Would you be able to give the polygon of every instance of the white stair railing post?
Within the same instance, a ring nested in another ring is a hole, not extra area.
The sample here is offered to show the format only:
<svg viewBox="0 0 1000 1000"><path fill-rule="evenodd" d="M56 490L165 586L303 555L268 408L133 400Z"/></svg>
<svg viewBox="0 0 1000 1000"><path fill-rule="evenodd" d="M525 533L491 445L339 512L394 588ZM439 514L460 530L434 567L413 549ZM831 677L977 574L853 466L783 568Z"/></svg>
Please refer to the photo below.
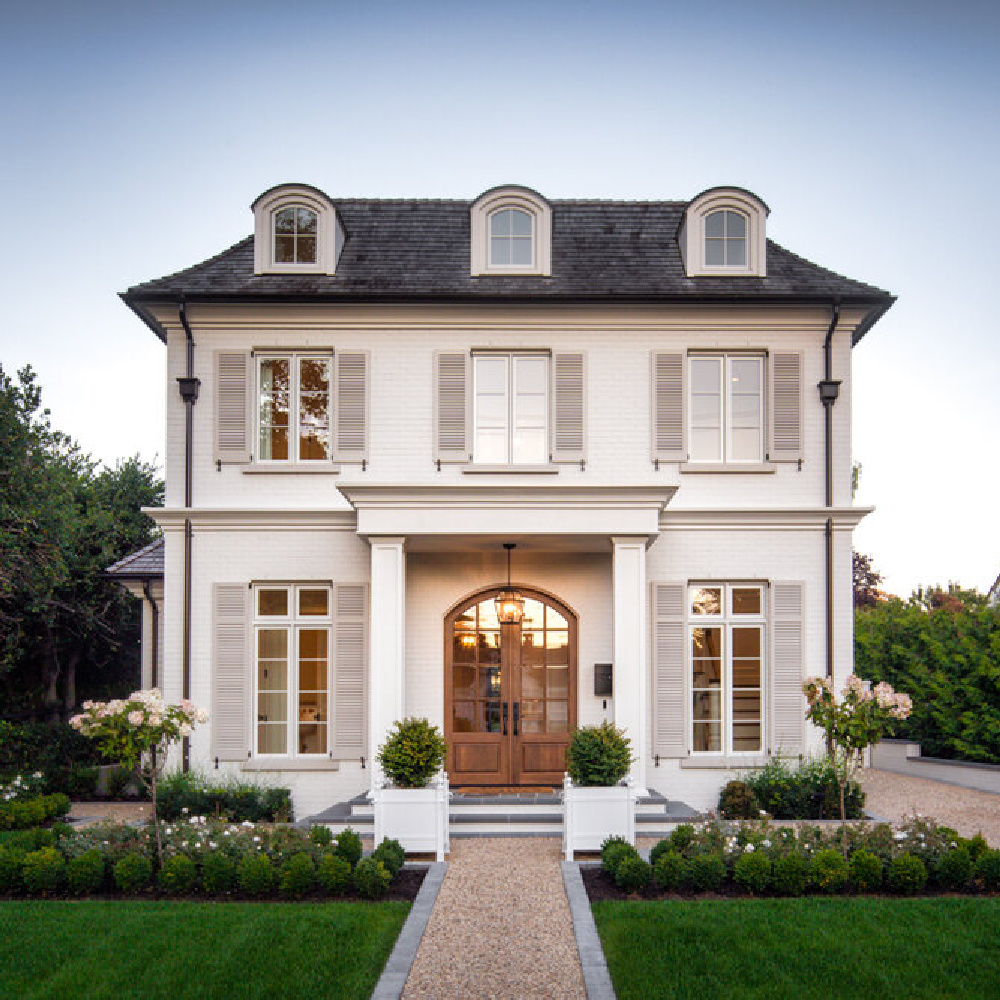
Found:
<svg viewBox="0 0 1000 1000"><path fill-rule="evenodd" d="M572 797L573 783L571 778L567 772L564 777L562 797L563 833L565 861L574 861L573 830L573 810L571 801Z"/></svg>

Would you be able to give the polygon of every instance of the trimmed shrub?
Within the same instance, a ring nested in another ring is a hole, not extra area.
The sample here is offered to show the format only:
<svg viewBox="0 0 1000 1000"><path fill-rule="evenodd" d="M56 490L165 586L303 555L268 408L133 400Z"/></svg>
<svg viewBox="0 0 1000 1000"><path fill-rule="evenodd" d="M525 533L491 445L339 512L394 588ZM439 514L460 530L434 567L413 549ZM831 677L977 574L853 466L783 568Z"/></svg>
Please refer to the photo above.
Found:
<svg viewBox="0 0 1000 1000"><path fill-rule="evenodd" d="M202 881L205 891L214 895L224 894L231 891L236 881L236 862L228 855L221 851L214 851L205 855L202 864Z"/></svg>
<svg viewBox="0 0 1000 1000"><path fill-rule="evenodd" d="M244 894L250 896L264 896L270 893L274 882L274 870L270 859L265 854L245 855L239 862L237 870L237 881L240 891Z"/></svg>
<svg viewBox="0 0 1000 1000"><path fill-rule="evenodd" d="M759 816L760 808L753 792L745 782L740 780L731 780L725 785L720 793L718 805L719 814L728 819L753 819Z"/></svg>
<svg viewBox="0 0 1000 1000"><path fill-rule="evenodd" d="M128 894L136 893L149 885L152 877L152 865L148 858L137 852L131 851L114 865L113 873L116 885L121 892Z"/></svg>
<svg viewBox="0 0 1000 1000"><path fill-rule="evenodd" d="M976 880L981 883L985 889L993 891L1000 888L1000 850L988 849L979 853L973 867L973 875Z"/></svg>
<svg viewBox="0 0 1000 1000"><path fill-rule="evenodd" d="M566 769L574 783L581 786L614 786L626 775L633 760L630 740L621 729L606 721L597 726L580 727L573 732L566 753Z"/></svg>
<svg viewBox="0 0 1000 1000"><path fill-rule="evenodd" d="M908 853L904 853L891 861L887 878L889 888L894 892L904 895L913 895L923 890L927 881L927 871L923 862L917 857Z"/></svg>
<svg viewBox="0 0 1000 1000"><path fill-rule="evenodd" d="M26 851L8 847L0 847L0 892L11 893L19 892L23 887L22 867Z"/></svg>
<svg viewBox="0 0 1000 1000"><path fill-rule="evenodd" d="M59 851L50 846L28 854L24 858L22 866L22 874L24 885L28 893L34 895L47 895L57 892L61 887L65 877L66 861Z"/></svg>
<svg viewBox="0 0 1000 1000"><path fill-rule="evenodd" d="M348 862L352 868L358 863L363 854L361 836L348 827L336 837L336 845L334 849L334 853Z"/></svg>
<svg viewBox="0 0 1000 1000"><path fill-rule="evenodd" d="M321 847L327 847L333 843L333 834L329 827L321 825L313 825L309 831L309 838L312 843Z"/></svg>
<svg viewBox="0 0 1000 1000"><path fill-rule="evenodd" d="M618 835L609 835L602 843L600 850L601 859L603 867L607 868L607 862L608 852L618 845L623 845L627 847L633 846L624 838Z"/></svg>
<svg viewBox="0 0 1000 1000"><path fill-rule="evenodd" d="M651 866L655 869L656 864L661 856L669 852L672 848L668 839L661 839L650 851L649 859Z"/></svg>
<svg viewBox="0 0 1000 1000"><path fill-rule="evenodd" d="M637 852L634 856L623 857L617 867L614 877L615 882L619 889L625 892L632 893L639 892L649 884L652 876L652 868Z"/></svg>
<svg viewBox="0 0 1000 1000"><path fill-rule="evenodd" d="M818 852L813 859L810 872L811 881L818 891L825 893L836 893L842 891L848 882L849 876L848 864L840 852L833 849L826 849Z"/></svg>
<svg viewBox="0 0 1000 1000"><path fill-rule="evenodd" d="M105 861L99 850L92 848L80 855L69 860L66 872L66 878L69 891L75 895L85 895L97 892L102 888L105 879L106 869Z"/></svg>
<svg viewBox="0 0 1000 1000"><path fill-rule="evenodd" d="M794 851L786 855L778 858L773 862L772 883L774 891L783 896L802 896L807 886L809 878L809 863L805 856L799 851Z"/></svg>
<svg viewBox="0 0 1000 1000"><path fill-rule="evenodd" d="M959 891L967 887L972 873L972 863L968 849L964 846L959 846L940 855L934 867L934 880L937 885L945 889Z"/></svg>
<svg viewBox="0 0 1000 1000"><path fill-rule="evenodd" d="M607 851L602 851L602 864L605 870L615 879L619 866L627 859L640 856L634 846L625 842L617 842L608 846Z"/></svg>
<svg viewBox="0 0 1000 1000"><path fill-rule="evenodd" d="M763 809L776 819L815 819L840 817L839 787L833 767L826 758L808 759L794 766L779 757L772 759L763 767L742 776L742 780L756 800L758 810ZM848 818L861 818L865 799L864 792L856 782L849 782L845 794L845 803ZM755 811L748 819L759 815Z"/></svg>
<svg viewBox="0 0 1000 1000"><path fill-rule="evenodd" d="M319 884L327 893L338 894L344 892L351 884L351 865L345 859L334 854L325 854L320 860L317 870L317 880Z"/></svg>
<svg viewBox="0 0 1000 1000"><path fill-rule="evenodd" d="M721 854L713 852L694 856L688 863L688 873L691 884L697 891L710 892L718 891L725 882L727 873L725 863Z"/></svg>
<svg viewBox="0 0 1000 1000"><path fill-rule="evenodd" d="M689 881L687 860L678 852L674 850L669 850L659 856L653 868L653 877L656 885L663 890L674 892L684 889Z"/></svg>
<svg viewBox="0 0 1000 1000"><path fill-rule="evenodd" d="M364 897L370 899L378 898L384 894L392 880L388 871L382 863L369 857L360 860L355 867L353 874L353 883L359 894Z"/></svg>
<svg viewBox="0 0 1000 1000"><path fill-rule="evenodd" d="M163 820L176 820L185 815L201 815L224 818L232 822L287 822L292 816L290 789L232 780L220 785L211 785L202 774L195 772L175 772L165 775L157 784L158 813Z"/></svg>
<svg viewBox="0 0 1000 1000"><path fill-rule="evenodd" d="M197 866L191 858L184 854L178 854L165 859L158 875L158 883L161 890L169 895L181 895L191 892L197 888L198 880Z"/></svg>
<svg viewBox="0 0 1000 1000"><path fill-rule="evenodd" d="M279 878L279 888L282 895L291 898L301 898L313 889L316 884L316 868L312 856L305 852L300 852L287 859L281 867Z"/></svg>
<svg viewBox="0 0 1000 1000"><path fill-rule="evenodd" d="M394 879L405 862L405 852L398 840L390 839L383 840L373 852L372 856L383 863Z"/></svg>
<svg viewBox="0 0 1000 1000"><path fill-rule="evenodd" d="M883 880L883 864L881 859L868 850L857 850L851 856L849 866L849 877L852 888L858 892L875 892L881 888Z"/></svg>
<svg viewBox="0 0 1000 1000"><path fill-rule="evenodd" d="M9 849L16 849L24 853L38 850L44 847L56 847L60 830L55 827L51 828L39 828L35 827L11 833L4 841L4 846Z"/></svg>
<svg viewBox="0 0 1000 1000"><path fill-rule="evenodd" d="M968 850L971 860L974 864L982 854L989 849L988 843L981 831L971 838L965 839L960 839L959 843L965 845Z"/></svg>
<svg viewBox="0 0 1000 1000"><path fill-rule="evenodd" d="M768 889L772 881L772 864L764 851L755 851L743 853L736 861L733 871L733 877L735 882L748 892L754 895L760 895Z"/></svg>
<svg viewBox="0 0 1000 1000"><path fill-rule="evenodd" d="M407 718L396 722L385 742L378 752L377 759L386 775L398 788L422 788L443 767L448 745L437 727L425 719Z"/></svg>
<svg viewBox="0 0 1000 1000"><path fill-rule="evenodd" d="M695 827L691 824L679 824L670 834L669 841L671 849L673 849L683 853L694 841L696 834Z"/></svg>

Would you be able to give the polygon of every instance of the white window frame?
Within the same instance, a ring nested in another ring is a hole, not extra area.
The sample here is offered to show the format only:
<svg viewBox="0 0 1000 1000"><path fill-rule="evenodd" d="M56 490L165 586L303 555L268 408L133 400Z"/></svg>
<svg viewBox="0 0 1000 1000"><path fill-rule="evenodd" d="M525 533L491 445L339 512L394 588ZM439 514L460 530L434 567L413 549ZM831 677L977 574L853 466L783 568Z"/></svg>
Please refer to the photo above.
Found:
<svg viewBox="0 0 1000 1000"><path fill-rule="evenodd" d="M509 271L514 273L534 270L534 263L537 251L536 226L535 214L518 205L508 204L494 209L490 214L487 221L488 237L488 266L491 271ZM529 262L525 263L514 263L504 264L496 262L493 258L493 241L496 237L510 241L517 239L528 239L531 250ZM530 231L527 237L522 236L506 235L495 236L493 232L494 221L499 214L507 211L520 213L528 218Z"/></svg>
<svg viewBox="0 0 1000 1000"><path fill-rule="evenodd" d="M313 760L327 759L333 756L334 733L333 726L335 664L334 659L333 601L335 596L333 587L324 582L287 584L262 582L252 587L253 657L252 709L251 713L253 729L252 740L253 756L260 759L285 760L290 759ZM299 689L299 634L304 630L325 630L327 634L327 670L326 715L327 749L320 753L306 754L298 752L298 724L306 720L299 719L298 705ZM282 754L262 753L259 749L259 636L261 631L286 629L288 634L287 654L288 658L286 698L286 752ZM304 590L324 590L327 594L327 615L299 615L299 593ZM286 615L261 615L259 611L259 596L261 591L280 591L286 592L288 602Z"/></svg>
<svg viewBox="0 0 1000 1000"><path fill-rule="evenodd" d="M472 353L472 452L474 465L521 467L543 467L549 465L552 425L551 400L551 357L547 351L477 351ZM514 452L517 410L516 378L515 374L517 361L525 359L544 361L543 385L545 398L543 408L543 437L544 445L542 457L536 463L515 459ZM478 361L484 359L503 359L506 363L505 371L506 385L506 421L505 425L506 447L506 459L500 462L490 461L481 456L478 446L478 420L479 374Z"/></svg>
<svg viewBox="0 0 1000 1000"><path fill-rule="evenodd" d="M280 205L272 210L270 227L271 235L271 258L276 265L314 268L320 255L319 234L320 214L312 206L297 202L288 202ZM291 235L296 256L297 256L300 236L298 232L298 211L302 210L311 213L316 221L316 231L312 236L314 244L314 254L312 260L298 260L278 262L276 244L279 237L277 230L277 215L287 210L295 211L295 221L293 234L280 234L284 236Z"/></svg>
<svg viewBox="0 0 1000 1000"><path fill-rule="evenodd" d="M766 277L766 219L770 209L753 193L740 188L718 187L703 192L691 201L686 208L677 237L687 277L712 276L733 276ZM719 210L730 210L743 216L746 221L746 259L744 264L709 265L706 256L706 219Z"/></svg>
<svg viewBox="0 0 1000 1000"><path fill-rule="evenodd" d="M270 189L262 194L253 202L254 221L254 274L306 274L335 275L338 259L345 240L345 234L334 206L326 194L313 186L298 184L285 184ZM316 256L314 261L289 262L275 260L275 222L278 211L293 207L306 208L317 215Z"/></svg>
<svg viewBox="0 0 1000 1000"><path fill-rule="evenodd" d="M686 737L691 756L696 759L735 758L755 758L763 754L767 745L768 663L767 637L768 588L765 582L757 580L724 582L716 581L689 581L685 594L685 654L686 674L685 687L687 727ZM758 628L760 633L760 744L757 750L733 750L733 701L732 630L741 627ZM695 751L694 692L694 669L692 643L695 628L721 628L721 660L722 674L720 691L722 740L718 751ZM695 614L692 606L695 592L704 588L721 589L722 611L719 615ZM732 610L732 594L735 589L757 589L760 593L760 614L734 614Z"/></svg>
<svg viewBox="0 0 1000 1000"><path fill-rule="evenodd" d="M470 267L472 276L501 275L524 275L547 276L551 274L552 209L548 202L536 192L520 186L508 186L489 190L479 197L470 207ZM491 254L491 221L494 215L504 209L516 209L527 213L532 221L532 255L530 264L493 265Z"/></svg>
<svg viewBox="0 0 1000 1000"><path fill-rule="evenodd" d="M254 351L255 378L254 413L254 430L255 438L253 452L255 464L281 468L298 465L310 467L320 467L333 461L335 441L335 385L336 371L333 353L320 351L268 351ZM300 393L300 363L307 360L323 360L329 365L328 419L329 447L327 457L311 459L300 457ZM261 428L262 363L276 360L289 361L290 372L289 435L289 457L285 459L261 458Z"/></svg>
<svg viewBox="0 0 1000 1000"><path fill-rule="evenodd" d="M694 464L719 465L759 465L766 461L767 422L767 357L765 352L751 351L699 351L689 353L686 360L687 368L687 386L685 403L688 438L688 461ZM733 456L732 391L732 362L748 360L757 361L759 369L758 424L758 450L755 458L737 458ZM720 365L719 421L720 435L720 447L716 458L693 455L693 446L695 425L692 400L695 393L692 366L694 361L717 360Z"/></svg>

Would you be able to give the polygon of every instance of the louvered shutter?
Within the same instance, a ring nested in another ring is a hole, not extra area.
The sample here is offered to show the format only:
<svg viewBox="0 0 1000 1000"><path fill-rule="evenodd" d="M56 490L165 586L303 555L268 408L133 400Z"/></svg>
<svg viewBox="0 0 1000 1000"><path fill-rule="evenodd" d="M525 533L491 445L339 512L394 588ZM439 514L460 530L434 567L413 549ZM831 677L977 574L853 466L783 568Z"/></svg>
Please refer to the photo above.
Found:
<svg viewBox="0 0 1000 1000"><path fill-rule="evenodd" d="M368 412L368 354L364 352L348 352L337 352L335 359L336 369L336 439L335 458L341 461L360 461L368 458L367 438Z"/></svg>
<svg viewBox="0 0 1000 1000"><path fill-rule="evenodd" d="M654 753L667 757L687 757L685 681L685 641L684 616L686 587L684 583L659 583L652 586L654 683L654 704L653 741Z"/></svg>
<svg viewBox="0 0 1000 1000"><path fill-rule="evenodd" d="M685 355L679 352L654 352L652 354L652 458L659 461L680 462L687 460L687 454L684 423Z"/></svg>
<svg viewBox="0 0 1000 1000"><path fill-rule="evenodd" d="M770 357L771 377L771 446L769 458L775 461L793 461L802 458L801 386L803 357L799 352L775 352Z"/></svg>
<svg viewBox="0 0 1000 1000"><path fill-rule="evenodd" d="M585 457L585 356L581 353L555 353L552 359L552 390L553 406L552 462L581 462Z"/></svg>
<svg viewBox="0 0 1000 1000"><path fill-rule="evenodd" d="M334 624L335 666L334 693L334 756L339 759L356 758L366 753L366 667L367 663L366 588L362 585L337 585L335 600L336 615Z"/></svg>
<svg viewBox="0 0 1000 1000"><path fill-rule="evenodd" d="M442 462L469 462L468 427L468 380L469 359L467 354L462 352L437 352L435 356L435 458Z"/></svg>
<svg viewBox="0 0 1000 1000"><path fill-rule="evenodd" d="M802 690L804 650L804 584L800 582L775 582L771 588L771 661L772 667L770 680L771 734L769 745L772 753L801 754L803 749L805 702Z"/></svg>
<svg viewBox="0 0 1000 1000"><path fill-rule="evenodd" d="M241 761L247 758L250 747L248 720L250 712L250 675L248 633L249 589L247 583L218 583L213 585L213 635L212 702L210 713L212 755L222 761Z"/></svg>
<svg viewBox="0 0 1000 1000"><path fill-rule="evenodd" d="M215 351L215 459L224 464L244 464L250 462L253 437L250 412L251 358L249 352L229 351Z"/></svg>

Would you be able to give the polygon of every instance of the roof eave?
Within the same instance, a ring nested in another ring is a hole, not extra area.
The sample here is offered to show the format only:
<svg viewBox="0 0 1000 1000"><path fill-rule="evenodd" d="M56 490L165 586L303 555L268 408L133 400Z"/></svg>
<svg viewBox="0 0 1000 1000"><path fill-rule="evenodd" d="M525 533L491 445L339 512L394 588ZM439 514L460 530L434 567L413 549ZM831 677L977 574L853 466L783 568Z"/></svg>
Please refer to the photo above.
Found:
<svg viewBox="0 0 1000 1000"><path fill-rule="evenodd" d="M146 300L129 291L119 293L119 297L124 303L129 308L136 314L143 323L149 327L162 343L167 344L167 334L164 327L142 303L144 301L152 301L163 300L162 296ZM175 301L180 301L183 296L179 295ZM167 301L174 301L168 298Z"/></svg>
<svg viewBox="0 0 1000 1000"><path fill-rule="evenodd" d="M852 334L851 347L855 347L875 324L892 306L896 301L896 296L892 295L887 296L873 304L861 321L855 328Z"/></svg>

